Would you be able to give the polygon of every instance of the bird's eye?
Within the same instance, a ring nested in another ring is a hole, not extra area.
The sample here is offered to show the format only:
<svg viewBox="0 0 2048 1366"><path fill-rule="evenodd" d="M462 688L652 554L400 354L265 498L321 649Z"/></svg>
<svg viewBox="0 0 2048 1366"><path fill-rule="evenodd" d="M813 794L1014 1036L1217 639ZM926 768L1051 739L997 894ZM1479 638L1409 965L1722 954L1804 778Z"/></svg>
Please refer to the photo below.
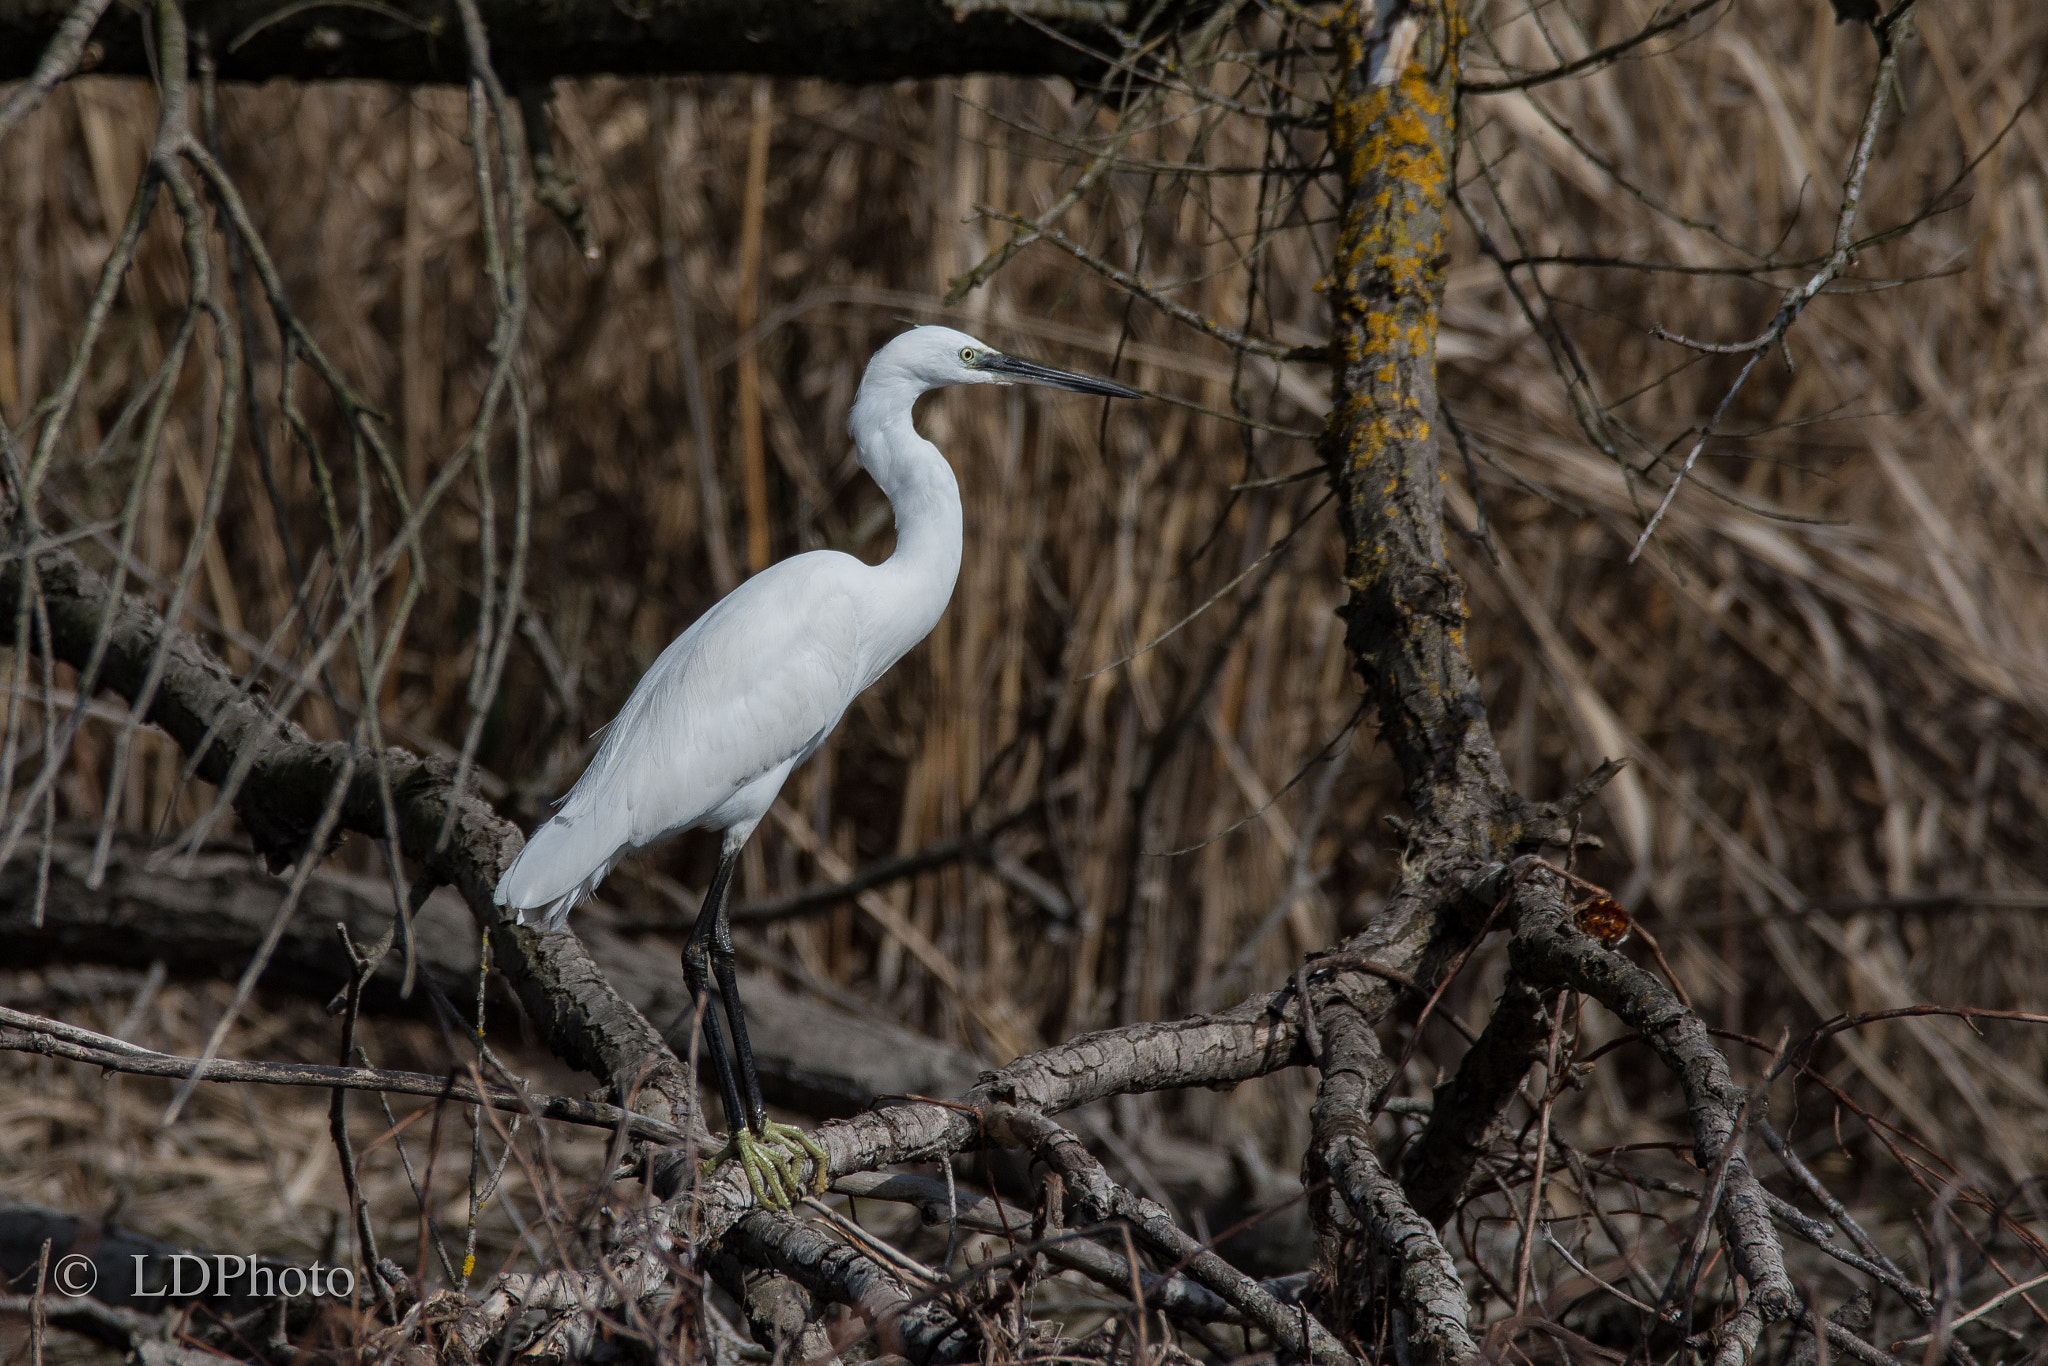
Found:
<svg viewBox="0 0 2048 1366"><path fill-rule="evenodd" d="M960 358L963 363L970 366L974 365L978 354L973 347L962 348Z"/></svg>

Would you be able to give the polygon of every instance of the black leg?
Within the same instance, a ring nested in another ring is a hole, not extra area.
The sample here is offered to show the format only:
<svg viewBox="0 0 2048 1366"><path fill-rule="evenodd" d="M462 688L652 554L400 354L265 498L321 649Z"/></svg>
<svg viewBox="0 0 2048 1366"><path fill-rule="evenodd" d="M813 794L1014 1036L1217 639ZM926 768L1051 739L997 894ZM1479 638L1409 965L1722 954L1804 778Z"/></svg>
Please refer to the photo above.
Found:
<svg viewBox="0 0 2048 1366"><path fill-rule="evenodd" d="M717 1013L709 998L710 960L714 939L722 939L724 968L718 977L729 1002L737 1003L728 979L732 978L730 936L725 924L730 882L738 861L737 851L723 855L681 959L691 992L693 1010L702 1017L706 1051L716 1074L730 1133L737 1134L749 1118L743 1109L730 1060L727 1055ZM742 1032L738 1034L749 1082L753 1084L753 1063ZM757 1098L758 1083L749 1087Z"/></svg>
<svg viewBox="0 0 2048 1366"><path fill-rule="evenodd" d="M786 1210L808 1190L823 1194L829 1181L829 1154L811 1137L793 1126L768 1121L738 991L729 919L730 884L739 857L737 846L726 849L682 957L696 1009L702 1014L706 1039L717 1074L730 1130L725 1146L700 1166L707 1178L725 1163L738 1162L755 1197L767 1208ZM736 1083L732 1062L727 1056L717 1015L710 1007L707 978L715 974L723 1001L723 1014L733 1036L744 1094ZM814 1167L808 1183L801 1174L805 1159Z"/></svg>
<svg viewBox="0 0 2048 1366"><path fill-rule="evenodd" d="M711 967L716 975L737 1054L748 1122L755 1135L765 1134L767 1119L736 980L735 959L729 924L729 885L718 900L710 950Z"/></svg>

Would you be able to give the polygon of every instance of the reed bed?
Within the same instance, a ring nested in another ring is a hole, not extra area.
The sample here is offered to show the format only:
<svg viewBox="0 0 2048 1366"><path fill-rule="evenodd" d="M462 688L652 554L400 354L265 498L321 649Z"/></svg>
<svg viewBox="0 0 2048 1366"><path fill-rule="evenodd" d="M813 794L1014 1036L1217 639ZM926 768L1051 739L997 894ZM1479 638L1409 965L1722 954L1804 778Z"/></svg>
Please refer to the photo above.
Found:
<svg viewBox="0 0 2048 1366"><path fill-rule="evenodd" d="M954 605L928 642L861 699L749 848L739 899L759 902L824 881L818 850L856 866L1004 824L994 854L894 884L883 894L953 965L947 981L851 907L747 932L816 981L990 1061L1094 1027L1227 1005L1368 920L1401 857L1397 774L1376 748L1343 647L1340 540L1315 466L1323 371L1243 357L1116 290L1056 245L1033 244L955 307L941 297L1011 231L978 207L1037 214L1119 119L1061 84L976 76L876 89L733 78L565 83L552 104L558 154L579 179L596 256L542 212L530 224L531 323L518 366L532 427L531 509L518 510L507 435L428 521L425 582L376 709L392 741L452 755L474 724L484 792L530 822L574 779L598 729L665 642L752 567L811 547L886 554L887 507L853 462L842 420L867 354L907 322L948 321L1006 349L1136 382L1175 401L1109 407L1028 392L952 391L928 400L922 423L960 472L969 542ZM2039 100L2048 15L2019 0L1922 10L1866 185L1864 231L1914 224L1870 249L1751 381L1640 559L1628 555L1684 451L1741 363L1656 336L1751 337L1834 230L1833 203L1874 67L1868 36L1823 7L1750 4L1585 77L1470 101L1440 352L1444 400L1464 439L1447 492L1491 719L1522 791L1552 796L1609 756L1634 761L1586 817L1604 845L1577 869L1628 904L1711 1024L1768 1047L1834 1014L1924 1003L2038 1009L2048 953L2048 459L2048 119ZM334 86L221 90L221 145L312 332L385 414L415 497L463 439L485 380L492 322L461 92ZM1175 96L1061 225L1066 237L1194 310L1295 346L1319 342L1329 194L1313 137ZM156 117L146 86L77 80L0 149L0 409L16 424L59 374ZM1822 1068L1833 1083L2027 1220L2048 1146L2048 1040L2037 1027L1914 1018L1845 1034ZM63 1068L11 1060L8 1084L39 1118L7 1145L6 1188L91 1205L111 1160L76 1138L94 1125L183 1201L192 1239L268 1208L262 1163L317 1159L244 1152L198 1117L166 1135ZM255 453L239 449L189 617L240 669L299 649L292 565L321 593L331 571L312 473L267 412L279 517ZM119 414L185 301L179 245L163 216L151 225L46 503L70 528L119 519L135 443ZM1306 1144L1310 1080L1286 1073L1230 1092L1119 1101L1113 1124L1134 1153L1221 1148L1284 1182ZM133 572L160 586L176 571L201 508L218 364L192 364L136 529ZM1637 5L1512 11L1496 3L1476 16L1471 78L1570 59L1641 26ZM1825 1108L1780 1118L1897 1241L1913 1239L1908 1181L1948 1182L1938 1160L1913 1174ZM1587 1150L1670 1142L1679 1111L1639 1068L1596 1068L1567 1122ZM141 733L115 819L170 840L209 810L171 746ZM650 873L702 886L714 850L690 840L620 868L601 899L636 924L675 915ZM53 818L102 817L117 721L88 722L64 760ZM499 688L473 706L479 618L496 613L524 518L524 604ZM345 649L296 710L316 735L346 734L362 702L358 667ZM235 1047L251 1056L322 1025L295 1003L268 998ZM1503 967L1483 954L1445 1000L1461 1019L1484 1018ZM323 1232L340 1187L323 1176L266 1226ZM261 1094L262 1131L315 1134L324 1104ZM39 764L43 712L19 697L16 801ZM1421 1096L1458 1040L1432 1026L1408 1065ZM342 468L339 490L388 535L393 501ZM391 1171L375 1195L401 1223L412 1201ZM343 451L332 406L309 394L312 424ZM278 387L275 337L258 350L258 390ZM219 993L179 987L177 1011L205 1015ZM1211 83L1241 96L1258 88L1226 61ZM374 873L375 851L354 840L336 865ZM156 1047L191 1043L166 1017ZM1588 1012L1588 1048L1615 1035Z"/></svg>

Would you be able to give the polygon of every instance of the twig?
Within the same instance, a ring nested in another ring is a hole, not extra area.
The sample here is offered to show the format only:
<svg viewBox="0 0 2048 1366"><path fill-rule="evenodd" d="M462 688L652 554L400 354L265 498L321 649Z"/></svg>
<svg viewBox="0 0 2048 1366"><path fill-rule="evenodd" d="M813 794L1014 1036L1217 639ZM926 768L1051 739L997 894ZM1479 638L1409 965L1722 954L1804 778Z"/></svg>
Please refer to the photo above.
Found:
<svg viewBox="0 0 2048 1366"><path fill-rule="evenodd" d="M1135 275L1114 266L1051 227L1040 227L1019 215L985 205L977 205L977 214L1033 231L1034 238L1054 245L1126 292L1146 301L1163 313L1237 351L1274 360L1295 360L1296 348L1230 328L1171 299Z"/></svg>
<svg viewBox="0 0 2048 1366"><path fill-rule="evenodd" d="M36 1263L34 1288L30 1297L30 1344L33 1366L43 1366L44 1341L47 1324L47 1312L45 1295L52 1241L46 1237L41 1243Z"/></svg>
<svg viewBox="0 0 2048 1366"><path fill-rule="evenodd" d="M0 141L39 107L50 91L75 72L94 27L111 0L77 0L46 47L33 73L0 104Z"/></svg>
<svg viewBox="0 0 2048 1366"><path fill-rule="evenodd" d="M1551 1116L1556 1096L1561 1089L1558 1061L1565 1012L1560 994L1546 1003L1551 1019L1545 1062L1544 1094L1538 1108L1538 1123L1528 1201L1517 1255L1514 1312L1518 1316L1524 1311L1544 1188L1545 1164L1549 1140Z"/></svg>
<svg viewBox="0 0 2048 1366"><path fill-rule="evenodd" d="M1950 1332L1987 1314L2015 1298L2024 1298L2027 1293L2048 1285L2048 1273L2026 1282L2010 1287L1978 1307L1948 1322L1946 1328ZM1921 1346L1931 1342L1934 1335L1929 1333L1896 1343L1895 1347Z"/></svg>
<svg viewBox="0 0 2048 1366"><path fill-rule="evenodd" d="M1651 39L1683 26L1705 11L1723 2L1723 0L1697 0L1694 4L1664 19L1651 23L1632 35L1577 59L1546 70L1507 80L1480 82L1462 82L1459 87L1460 94L1482 95L1521 91L1605 67Z"/></svg>
<svg viewBox="0 0 2048 1366"><path fill-rule="evenodd" d="M1894 83L1899 57L1897 45L1880 35L1881 57L1858 138L1844 180L1831 253L1819 269L1803 284L1786 292L1772 321L1761 334L1747 342L1715 349L1730 354L1746 353L1748 357L1734 381L1722 395L1627 557L1631 564L1639 558L1718 425L1763 358L1781 342L1806 308L1854 259L1854 230L1864 184L1885 107ZM1903 12L1913 1L1907 0L1898 7Z"/></svg>
<svg viewBox="0 0 2048 1366"><path fill-rule="evenodd" d="M1332 500L1333 494L1326 494L1300 516L1282 537L1263 551L1231 579L1191 611L1149 641L1119 658L1078 677L1075 682L1085 682L1128 663L1163 643L1228 595L1241 583L1270 558L1285 551L1304 527Z"/></svg>
<svg viewBox="0 0 2048 1366"><path fill-rule="evenodd" d="M623 1123L634 1137L664 1144L682 1143L684 1133L674 1125L601 1102L561 1097L531 1097L487 1088L441 1076L358 1066L335 1066L216 1058L210 1059L161 1054L100 1035L96 1044L80 1040L89 1032L0 1007L0 1050L35 1053L87 1063L112 1071L187 1080L204 1071L204 1080L329 1088L417 1095L457 1101L588 1126L615 1129Z"/></svg>
<svg viewBox="0 0 2048 1366"><path fill-rule="evenodd" d="M332 1089L329 1106L329 1134L338 1156L358 1242L359 1262L387 1316L395 1321L397 1313L394 1287L384 1277L367 1201L361 1189L357 1157L353 1151L346 1118L346 1088L338 1085ZM376 966L372 958L359 953L345 925L336 924L336 933L352 968L344 996L344 1010L338 1052L338 1066L348 1068L353 1051L363 986ZM383 944L388 947L390 936L388 931Z"/></svg>

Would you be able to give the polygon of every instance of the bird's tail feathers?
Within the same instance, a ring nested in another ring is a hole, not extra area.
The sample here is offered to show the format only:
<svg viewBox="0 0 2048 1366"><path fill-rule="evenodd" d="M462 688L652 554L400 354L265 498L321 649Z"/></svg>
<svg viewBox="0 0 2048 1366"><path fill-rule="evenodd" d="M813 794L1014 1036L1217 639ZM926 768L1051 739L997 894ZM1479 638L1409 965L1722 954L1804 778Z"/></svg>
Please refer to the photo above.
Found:
<svg viewBox="0 0 2048 1366"><path fill-rule="evenodd" d="M597 832L595 821L564 820L559 815L538 828L501 879L494 893L494 902L513 910L519 923L537 923L544 931L561 930L574 907L594 891L625 851Z"/></svg>
<svg viewBox="0 0 2048 1366"><path fill-rule="evenodd" d="M580 883L577 888L542 908L516 908L514 917L515 923L522 925L534 924L544 932L552 933L564 930L570 911L593 889Z"/></svg>

